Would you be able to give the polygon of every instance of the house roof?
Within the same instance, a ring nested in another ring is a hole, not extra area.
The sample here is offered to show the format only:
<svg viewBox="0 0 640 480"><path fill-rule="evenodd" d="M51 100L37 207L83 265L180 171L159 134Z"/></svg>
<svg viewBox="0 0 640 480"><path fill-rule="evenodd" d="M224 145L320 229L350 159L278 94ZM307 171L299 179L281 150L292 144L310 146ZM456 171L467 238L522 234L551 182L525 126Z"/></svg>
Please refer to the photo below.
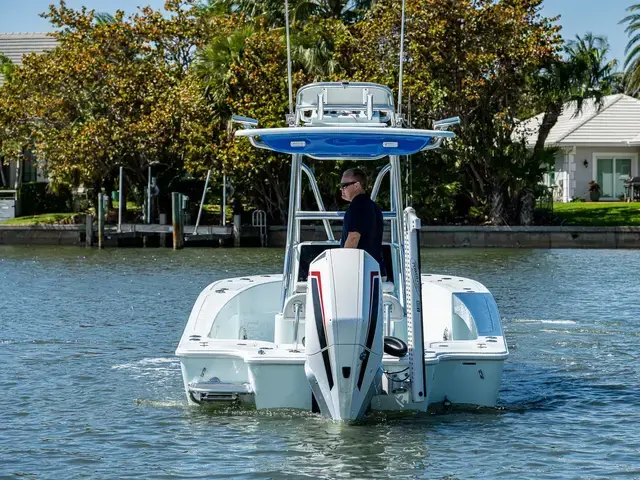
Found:
<svg viewBox="0 0 640 480"><path fill-rule="evenodd" d="M598 145L619 146L640 145L640 100L623 94L605 96L600 107L592 100L584 102L581 113L576 116L576 106L575 102L566 103L556 125L552 129L545 143L546 146L577 146ZM525 121L519 129L524 135L529 146L535 145L538 130L544 114L540 114Z"/></svg>
<svg viewBox="0 0 640 480"><path fill-rule="evenodd" d="M57 44L56 38L46 33L0 33L0 52L11 60L15 65L21 65L23 55L30 53L40 53L55 48ZM0 86L3 82L2 75L0 75Z"/></svg>

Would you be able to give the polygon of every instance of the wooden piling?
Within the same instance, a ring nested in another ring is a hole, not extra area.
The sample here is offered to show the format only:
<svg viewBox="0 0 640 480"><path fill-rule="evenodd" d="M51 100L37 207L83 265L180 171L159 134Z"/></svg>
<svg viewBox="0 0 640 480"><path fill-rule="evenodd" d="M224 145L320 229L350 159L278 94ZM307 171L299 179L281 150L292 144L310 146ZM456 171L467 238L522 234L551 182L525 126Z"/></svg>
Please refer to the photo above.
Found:
<svg viewBox="0 0 640 480"><path fill-rule="evenodd" d="M240 247L241 233L241 215L237 214L233 216L233 234L234 246L236 247Z"/></svg>
<svg viewBox="0 0 640 480"><path fill-rule="evenodd" d="M101 192L98 195L98 211L97 215L98 227L98 248L102 249L104 246L104 196Z"/></svg>
<svg viewBox="0 0 640 480"><path fill-rule="evenodd" d="M159 246L164 247L168 246L167 245L167 241L166 237L167 237L166 233L160 233L159 236ZM167 223L167 215L166 213L163 213L159 214L159 224L162 225L166 225Z"/></svg>
<svg viewBox="0 0 640 480"><path fill-rule="evenodd" d="M172 192L172 222L173 244L173 250L182 249L184 240L183 233L183 225L182 202L182 194L176 192Z"/></svg>
<svg viewBox="0 0 640 480"><path fill-rule="evenodd" d="M91 214L87 214L86 216L85 225L85 246L87 247L91 247L92 245L93 229L93 218Z"/></svg>

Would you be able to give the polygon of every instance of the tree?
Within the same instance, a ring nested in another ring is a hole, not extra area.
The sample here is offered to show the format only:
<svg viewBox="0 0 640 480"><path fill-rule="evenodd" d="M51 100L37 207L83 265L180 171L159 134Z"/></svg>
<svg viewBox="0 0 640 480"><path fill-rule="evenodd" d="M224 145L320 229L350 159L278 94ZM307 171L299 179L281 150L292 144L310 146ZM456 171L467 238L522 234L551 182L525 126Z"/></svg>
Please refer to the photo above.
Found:
<svg viewBox="0 0 640 480"><path fill-rule="evenodd" d="M626 58L624 63L626 92L631 95L636 95L640 89L640 4L634 4L627 8L628 15L619 22L626 25L625 32L630 39L625 49Z"/></svg>
<svg viewBox="0 0 640 480"><path fill-rule="evenodd" d="M222 122L226 122L231 114L227 100L232 87L231 83L233 75L231 68L234 63L241 63L247 39L255 32L253 25L247 23L238 28L228 24L226 28L219 29L222 25L218 24L218 34L197 52L197 59L194 65L194 72L202 81L206 89L205 93L211 103L215 106L217 115Z"/></svg>
<svg viewBox="0 0 640 480"><path fill-rule="evenodd" d="M6 82L10 82L14 69L15 71L15 66L11 60L0 52L0 73L4 78Z"/></svg>
<svg viewBox="0 0 640 480"><path fill-rule="evenodd" d="M554 58L544 67L540 71L535 80L536 98L544 114L534 149L534 157L541 157L545 142L551 130L562 113L564 104L568 102L575 102L577 115L581 112L584 102L589 99L593 99L597 104L601 104L604 96L610 94L615 83L615 74L616 60L606 61L606 55L609 50L609 46L606 39L588 33L584 37L576 36L576 40L567 43L565 48L566 58Z"/></svg>
<svg viewBox="0 0 640 480"><path fill-rule="evenodd" d="M193 69L205 88L204 94L215 113L216 135L214 141L219 160L227 174L233 174L240 189L246 192L254 192L255 205L264 208L273 220L280 221L286 218L288 186L288 157L256 151L245 141L239 141L232 136L231 114L245 115L256 118L266 126L284 126L285 115L288 111L288 100L286 53L286 39L282 28L270 28L262 18L255 19L243 14L235 13L210 17L216 26L216 35L198 51ZM292 38L292 62L294 89L315 79L324 79L334 70L332 35L345 28L339 20L317 18L316 22L298 23Z"/></svg>
<svg viewBox="0 0 640 480"><path fill-rule="evenodd" d="M433 120L456 115L462 118L457 140L449 143L442 153L450 162L433 170L433 156L424 155L413 162L415 175L430 182L428 189L435 190L440 185L450 185L449 193L466 213L470 207L495 212L491 219L498 224L509 220L507 210L517 211L517 206L509 199L518 198L513 172L521 161L522 147L511 138L519 113L529 94L527 79L558 53L560 43L557 28L539 14L541 0L480 1L462 0L408 0L406 6L404 84L406 100L411 95L413 125L420 128L430 128ZM398 83L400 34L400 2L379 1L364 21L354 25L351 35L337 40L338 63L346 67L343 76L355 80L369 80L396 87Z"/></svg>
<svg viewBox="0 0 640 480"><path fill-rule="evenodd" d="M289 3L290 21L303 23L313 18L330 18L343 21L347 23L354 23L362 19L368 10L375 4L375 0L291 0ZM209 0L207 4L201 7L201 11L206 15L227 15L240 13L245 15L250 19L262 18L270 28L279 28L285 26L285 0Z"/></svg>
<svg viewBox="0 0 640 480"><path fill-rule="evenodd" d="M2 95L0 92L0 186L5 187L9 186L8 182L9 180L5 177L3 169L4 161L4 143L6 143L6 125L2 122L3 106L4 108ZM8 57L0 53L0 76L4 77L4 82L11 82L13 73L15 66Z"/></svg>
<svg viewBox="0 0 640 480"><path fill-rule="evenodd" d="M473 206L483 209L495 198L505 204L510 204L511 217L517 216L521 186L514 178L514 172L529 172L528 177L538 175L539 166L530 169L520 144L512 140L512 132L529 91L527 79L558 53L560 43L557 28L539 14L541 0L478 1L428 0L408 0L407 5L407 27L405 77L405 90L412 95L414 126L429 128L433 119L456 115L462 116L463 122L459 139L444 154L451 162L434 171L424 167L429 161L415 161L417 175L430 181L434 191L442 182L449 187L437 191L452 193L458 203L463 192ZM352 24L339 12L338 5L355 5L348 2L321 2L314 2L315 7L305 11L314 15L312 22L301 23L304 2L290 2L293 11L292 34L293 64L299 78L373 81L392 86L397 85L400 24L400 2L381 0ZM219 63L221 75L209 75L224 80L220 92L229 91L228 109L236 114L250 106L255 112L266 97L270 101L286 92L285 84L269 88L275 95L256 92L254 82L243 82L237 77L247 75L260 78L267 68L285 80L284 37L279 38L280 58L266 56L281 66L267 67L267 61L253 63L247 60L247 46L255 36L267 35L275 40L282 30L283 2L212 2L208 4L226 15L242 13L253 26L260 25L253 35L238 33L240 39L233 54L229 34L221 40L221 57L234 63L242 61L243 73L226 67L226 61ZM287 104L274 105L269 118L280 123ZM507 221L504 207L499 207L495 221ZM251 104L234 102L234 98L251 98ZM324 177L331 178L332 171L323 171ZM249 115L262 120L264 115ZM322 32L332 32L323 38Z"/></svg>
<svg viewBox="0 0 640 480"><path fill-rule="evenodd" d="M13 82L6 86L7 104L3 126L22 125L22 130L10 132L9 137L29 143L40 159L44 159L48 174L54 182L67 183L83 182L93 187L110 189L119 166L124 166L129 177L139 184L146 184L147 165L157 164L156 171L181 172L185 163L196 155L201 162L214 162L209 143L203 137L211 138L211 109L203 100L197 79L188 72L195 50L207 37L205 21L195 15L191 1L169 0L165 6L172 15L167 17L146 7L127 19L120 10L110 17L97 17L94 11L68 9L63 1L59 7L51 6L46 16L57 28L58 48L44 54L25 57L23 66L16 70Z"/></svg>
<svg viewBox="0 0 640 480"><path fill-rule="evenodd" d="M221 101L226 104L225 112L259 119L261 127L284 126L284 117L288 110L288 96L286 68L286 53L280 32L267 29L264 25L256 25L252 35L243 37L234 50L228 48L236 42L224 41L216 45L222 45L220 55L208 55L200 59L220 59L220 63L214 62L194 68L208 79L219 82L220 88L228 92L224 99L213 98L213 102ZM253 149L247 141L235 139L232 130L225 121L220 121L214 141L217 158L225 172L233 174L237 185L244 191L250 192L256 206L264 208L273 220L280 221L286 219L289 169L288 156ZM293 73L294 87L299 87L310 80L300 70Z"/></svg>
<svg viewBox="0 0 640 480"><path fill-rule="evenodd" d="M109 182L120 164L141 184L146 183L146 165L155 161L165 171L169 182L186 170L197 176L209 169L234 175L234 182L256 206L266 209L275 222L285 219L288 189L288 157L252 148L248 142L236 140L229 122L231 113L257 118L263 126L283 126L288 107L286 39L284 33L284 2L277 0L243 1L211 0L203 5L194 0L168 0L169 16L145 7L127 19L120 11L109 17L69 9L62 3L47 14L58 30L59 49L25 60L0 101L0 135L13 139L14 145L30 143L41 153L54 180L67 181L75 176L98 187ZM413 127L430 128L434 119L457 115L463 119L458 138L436 154L423 154L413 160L419 206L430 221L459 218L472 210L481 216L490 214L495 223L513 222L533 204L530 192L540 174L540 154L535 158L512 134L524 111L552 109L556 97L543 90L544 81L553 86L551 73L559 59L561 40L556 26L540 15L541 0L407 0L406 21L404 100L411 96ZM395 88L398 83L401 2L394 0L364 1L290 1L293 90L313 80L349 80L374 81ZM332 191L342 165L331 162L314 163L319 182ZM335 194L324 197L326 205L336 204ZM595 69L581 81L597 76Z"/></svg>

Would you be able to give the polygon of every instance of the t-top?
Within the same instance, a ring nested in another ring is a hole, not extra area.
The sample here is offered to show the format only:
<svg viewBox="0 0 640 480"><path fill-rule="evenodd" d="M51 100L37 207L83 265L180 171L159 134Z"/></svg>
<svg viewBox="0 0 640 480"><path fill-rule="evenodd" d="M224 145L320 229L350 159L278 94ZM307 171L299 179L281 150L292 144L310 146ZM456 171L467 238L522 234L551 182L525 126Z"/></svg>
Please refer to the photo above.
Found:
<svg viewBox="0 0 640 480"><path fill-rule="evenodd" d="M362 193L353 198L345 214L343 222L341 242L343 248L350 231L360 233L360 237L357 248L364 250L372 256L380 265L381 275L386 275L382 254L383 218L382 212L379 206L366 194Z"/></svg>

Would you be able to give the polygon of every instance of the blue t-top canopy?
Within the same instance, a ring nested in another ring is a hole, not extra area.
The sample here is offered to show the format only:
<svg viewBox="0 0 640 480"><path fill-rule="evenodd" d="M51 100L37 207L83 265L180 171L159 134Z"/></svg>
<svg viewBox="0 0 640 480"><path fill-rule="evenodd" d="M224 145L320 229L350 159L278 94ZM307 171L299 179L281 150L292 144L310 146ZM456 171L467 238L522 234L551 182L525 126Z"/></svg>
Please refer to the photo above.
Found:
<svg viewBox="0 0 640 480"><path fill-rule="evenodd" d="M355 127L337 126L335 127L304 127L270 128L260 129L252 128L236 131L237 136L250 137L254 146L288 154L302 154L317 158L346 158L373 159L388 155L410 155L434 146L432 139L452 138L456 136L453 132L434 130L407 129L388 127Z"/></svg>

